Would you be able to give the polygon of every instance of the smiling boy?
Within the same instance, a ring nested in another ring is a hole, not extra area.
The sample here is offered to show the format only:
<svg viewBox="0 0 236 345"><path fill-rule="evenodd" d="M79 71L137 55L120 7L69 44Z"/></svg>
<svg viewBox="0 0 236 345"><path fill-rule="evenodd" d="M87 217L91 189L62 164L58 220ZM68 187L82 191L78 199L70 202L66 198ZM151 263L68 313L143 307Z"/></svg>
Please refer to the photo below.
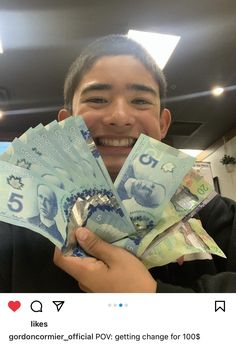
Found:
<svg viewBox="0 0 236 345"><path fill-rule="evenodd" d="M0 291L35 292L120 292L229 292L236 291L236 268L236 207L233 201L218 196L199 214L205 228L226 254L228 259L216 258L201 261L187 262L180 266L176 263L153 269L149 272L139 260L127 251L104 242L86 228L77 229L76 236L79 243L91 256L86 258L65 257L45 239L30 231L4 223L0 224ZM82 115L96 143L112 179L115 179L139 135L143 133L158 140L163 140L168 130L171 119L170 111L165 108L163 101L165 97L166 83L163 74L153 60L139 44L122 35L112 35L100 39L91 44L72 65L66 78L64 91L65 105L59 113L59 121L69 116ZM30 264L26 258L31 257Z"/></svg>
<svg viewBox="0 0 236 345"><path fill-rule="evenodd" d="M60 111L59 116L60 120L72 115L82 115L95 141L107 168L112 178L116 177L139 135L143 133L159 140L164 139L170 124L171 118L169 110L164 108L160 101L160 94L165 95L165 80L163 74L150 58L143 53L140 57L146 64L148 68L144 66L142 62L134 56L128 55L128 51L132 52L132 47L128 47L129 43L121 37L114 42L111 37L104 44L103 48L107 48L106 56L102 56L101 42L96 42L89 53L89 47L83 56L74 62L69 72L65 85L65 108ZM89 70L83 73L83 69L88 69L90 59L94 62ZM118 55L119 51L118 44L123 52ZM93 59L88 55L95 52Z"/></svg>

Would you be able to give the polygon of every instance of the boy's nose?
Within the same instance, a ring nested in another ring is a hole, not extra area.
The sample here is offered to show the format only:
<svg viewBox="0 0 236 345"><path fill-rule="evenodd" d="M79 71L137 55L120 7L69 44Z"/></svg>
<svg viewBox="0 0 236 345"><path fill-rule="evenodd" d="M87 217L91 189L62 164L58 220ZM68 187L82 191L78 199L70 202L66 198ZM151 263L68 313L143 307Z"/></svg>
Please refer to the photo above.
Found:
<svg viewBox="0 0 236 345"><path fill-rule="evenodd" d="M112 104L109 108L106 116L104 116L103 120L104 124L109 125L120 127L128 126L132 126L134 124L135 120L135 119L132 108L131 107L126 101L122 100L118 100Z"/></svg>

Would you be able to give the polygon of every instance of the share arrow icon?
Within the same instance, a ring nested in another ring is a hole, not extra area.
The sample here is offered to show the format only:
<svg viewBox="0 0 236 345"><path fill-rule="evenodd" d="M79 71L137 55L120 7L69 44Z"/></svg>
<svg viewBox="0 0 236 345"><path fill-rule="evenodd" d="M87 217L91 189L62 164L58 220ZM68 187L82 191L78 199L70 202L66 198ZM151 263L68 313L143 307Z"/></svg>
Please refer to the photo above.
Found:
<svg viewBox="0 0 236 345"><path fill-rule="evenodd" d="M66 301L52 301L55 305L57 309L58 313L59 312L65 302Z"/></svg>

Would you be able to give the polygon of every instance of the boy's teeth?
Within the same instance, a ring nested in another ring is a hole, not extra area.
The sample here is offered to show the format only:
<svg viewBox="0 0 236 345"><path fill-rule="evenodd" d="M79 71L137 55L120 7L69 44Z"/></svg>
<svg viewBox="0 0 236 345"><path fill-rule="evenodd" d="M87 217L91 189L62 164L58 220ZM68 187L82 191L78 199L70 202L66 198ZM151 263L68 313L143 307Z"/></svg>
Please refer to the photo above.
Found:
<svg viewBox="0 0 236 345"><path fill-rule="evenodd" d="M98 142L100 145L107 146L117 146L128 147L132 146L135 141L136 140L131 138L113 139L103 138L99 138Z"/></svg>

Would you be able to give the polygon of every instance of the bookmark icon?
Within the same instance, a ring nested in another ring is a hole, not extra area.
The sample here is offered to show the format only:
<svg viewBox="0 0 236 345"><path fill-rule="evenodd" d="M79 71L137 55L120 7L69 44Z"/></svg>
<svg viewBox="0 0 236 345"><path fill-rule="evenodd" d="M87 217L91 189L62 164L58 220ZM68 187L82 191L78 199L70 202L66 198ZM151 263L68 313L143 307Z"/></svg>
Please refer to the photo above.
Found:
<svg viewBox="0 0 236 345"><path fill-rule="evenodd" d="M224 313L226 309L225 305L225 301L223 300L218 300L216 301L215 302L215 312L219 311L217 310L222 310Z"/></svg>
<svg viewBox="0 0 236 345"><path fill-rule="evenodd" d="M56 307L57 308L57 312L59 312L63 305L64 305L65 301L52 301Z"/></svg>

